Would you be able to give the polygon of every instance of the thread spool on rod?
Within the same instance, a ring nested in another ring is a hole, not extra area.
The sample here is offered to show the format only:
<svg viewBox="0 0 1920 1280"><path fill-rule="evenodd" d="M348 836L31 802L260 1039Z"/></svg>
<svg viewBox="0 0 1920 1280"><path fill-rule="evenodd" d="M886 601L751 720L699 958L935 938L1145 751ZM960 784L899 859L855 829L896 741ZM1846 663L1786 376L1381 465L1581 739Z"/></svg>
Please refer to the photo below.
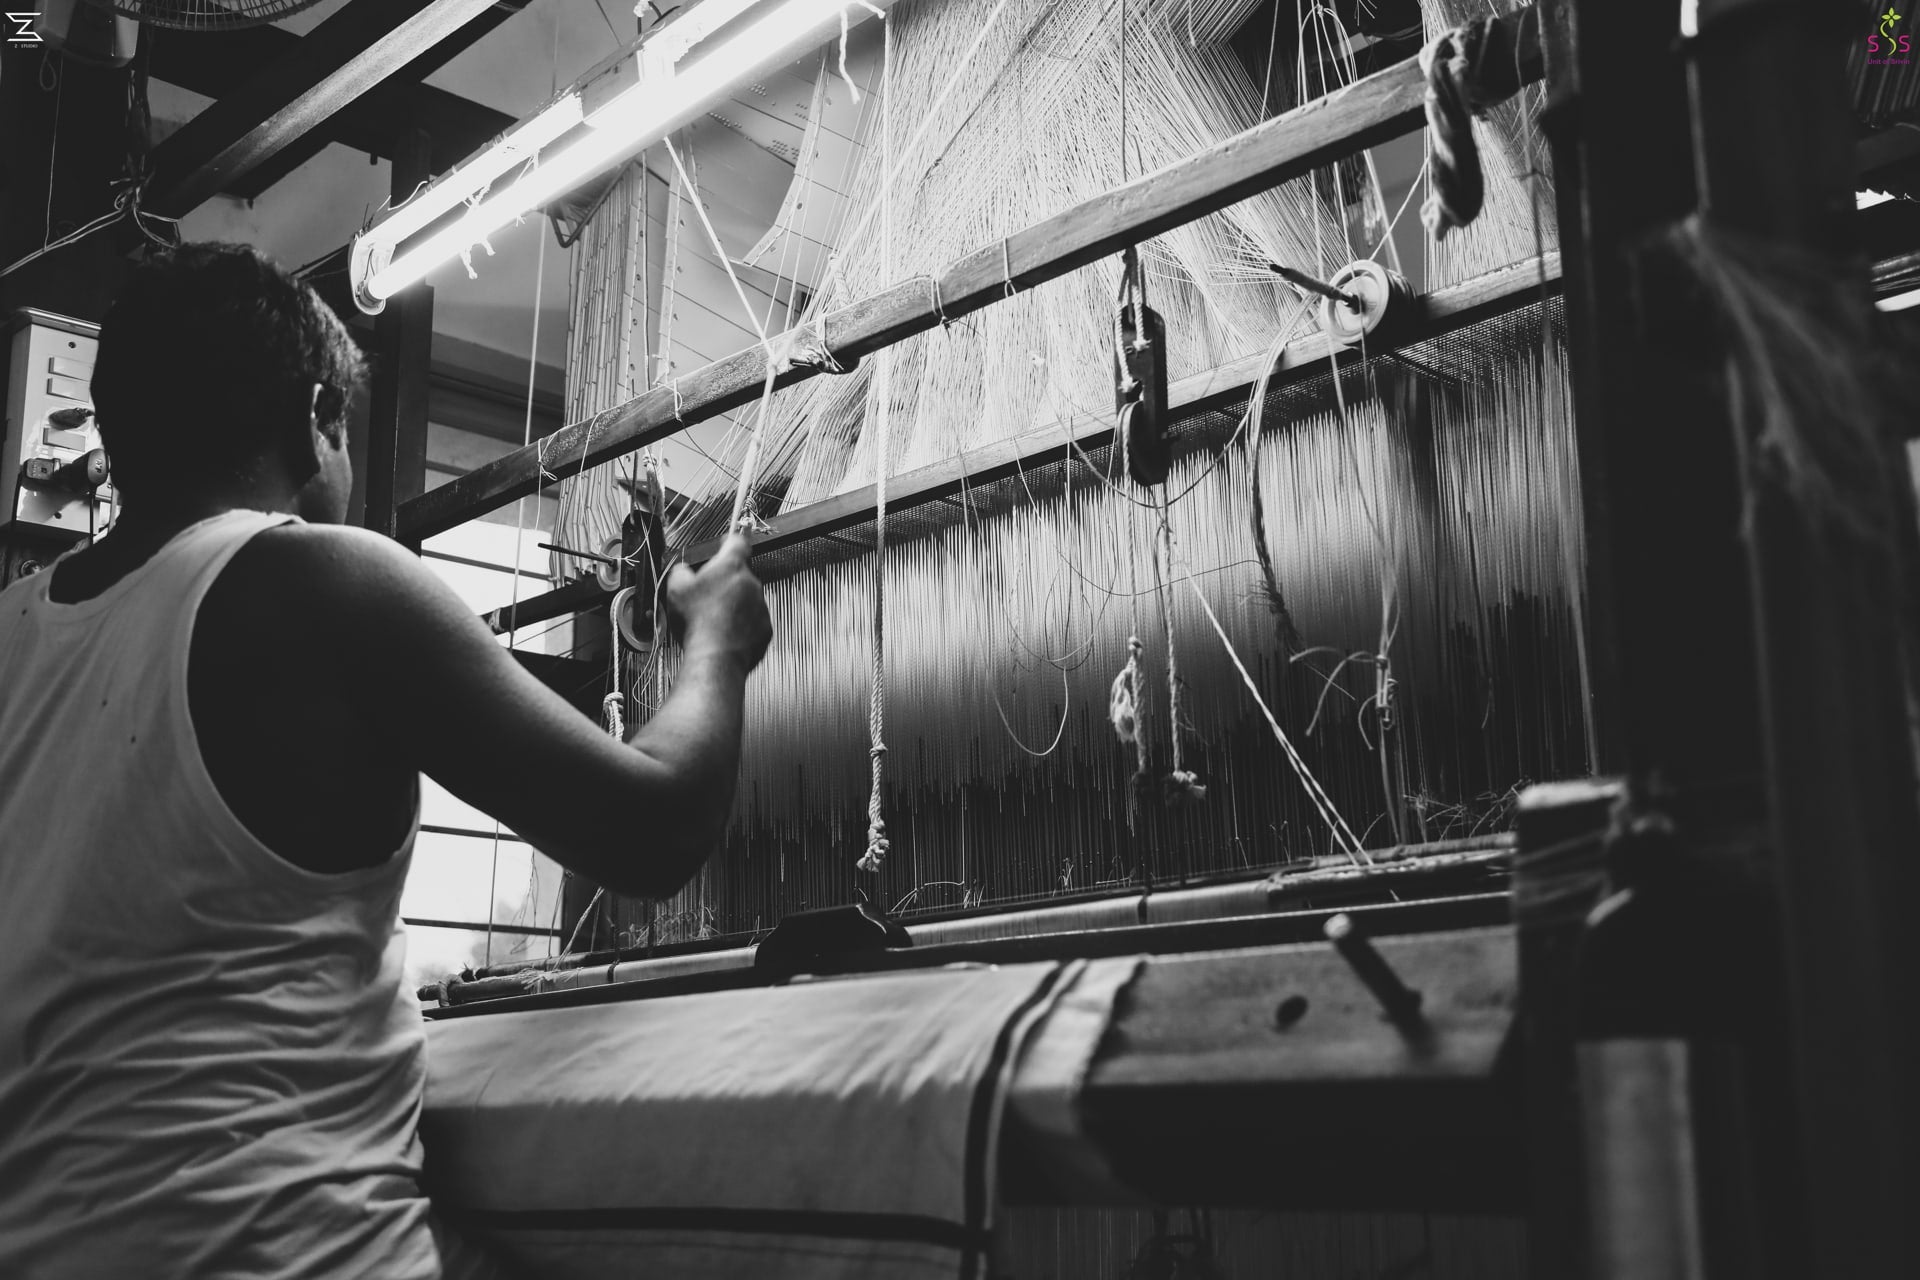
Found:
<svg viewBox="0 0 1920 1280"><path fill-rule="evenodd" d="M535 544L538 548L604 564L616 566L620 565L622 561L611 557L545 542Z"/></svg>
<svg viewBox="0 0 1920 1280"><path fill-rule="evenodd" d="M1284 280L1295 287L1315 294L1332 301L1343 303L1349 308L1357 312L1365 309L1364 300L1357 294L1339 289L1332 285L1318 280L1290 267L1276 263L1269 263L1270 268Z"/></svg>

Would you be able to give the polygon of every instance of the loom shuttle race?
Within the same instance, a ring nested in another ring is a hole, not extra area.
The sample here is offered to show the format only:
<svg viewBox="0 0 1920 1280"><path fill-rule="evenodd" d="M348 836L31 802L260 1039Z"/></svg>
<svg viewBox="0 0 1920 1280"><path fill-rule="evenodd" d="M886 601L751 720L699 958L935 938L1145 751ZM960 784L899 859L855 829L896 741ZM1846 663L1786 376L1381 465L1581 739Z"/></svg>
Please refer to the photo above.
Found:
<svg viewBox="0 0 1920 1280"><path fill-rule="evenodd" d="M389 1083L425 1062L386 1136L425 1155L393 1156L434 1255L419 1276L461 1276L470 1249L519 1275L683 1280L1875 1280L1920 1273L1920 1026L1898 978L1920 896L1920 71L1906 57L1909 19L1814 0L227 0L50 7L0 68L10 174L45 184L0 228L0 301L12 316L0 482L0 642L18 638L21 671L76 664L110 642L69 585L158 527L149 510L196 517L124 574L174 574L200 618L245 577L343 519L391 557L324 633L392 640L313 720L383 727L329 756L343 789L315 823L372 814L379 786L418 787L404 853L322 880L266 833L277 810L227 792L222 767L263 785L281 744L220 757L220 716L196 690L245 667L254 650L216 651L189 625L126 632L188 639L119 684L89 667L73 724L39 710L59 691L0 681L0 899L40 902L5 819L50 841L82 823L10 786L73 734L126 791L162 776L131 691L163 708L193 765L165 788L228 833L194 846L325 901L287 929L329 941L310 985L360 993L384 1028L275 1054L233 1055L265 1091L389 1050ZM244 260L220 287L355 348L286 356L291 426L246 466L218 460L224 422L284 371L234 335L212 356L183 327L115 353L142 282L215 225L304 266ZM12 1217L0 1202L0 1273L35 1275L60 1195L136 1222L145 1202L105 1193L45 1117L67 1077L34 1076L94 1006L40 1012L0 1048L0 1182L16 1128L50 1179ZM122 920L59 981L84 984L144 930L177 929L179 956L233 887L180 872L181 896L114 917L119 882L6 918L55 945ZM204 360L190 413L205 465L176 457L140 507L143 444L115 420L117 368L144 374L155 407ZM231 1163L183 1157L196 1208L258 1204ZM260 1034L292 1036L305 988L250 1008ZM127 1004L123 1027L163 1039L173 989ZM247 965L211 959L182 988L245 983ZM382 595L423 566L421 623ZM295 1258L273 1274L349 1275L359 1265ZM203 1236L207 1259L280 1211ZM385 1148L358 1131L326 1176ZM290 1107L348 1097L361 1075L317 1087ZM441 696L470 669L499 696Z"/></svg>

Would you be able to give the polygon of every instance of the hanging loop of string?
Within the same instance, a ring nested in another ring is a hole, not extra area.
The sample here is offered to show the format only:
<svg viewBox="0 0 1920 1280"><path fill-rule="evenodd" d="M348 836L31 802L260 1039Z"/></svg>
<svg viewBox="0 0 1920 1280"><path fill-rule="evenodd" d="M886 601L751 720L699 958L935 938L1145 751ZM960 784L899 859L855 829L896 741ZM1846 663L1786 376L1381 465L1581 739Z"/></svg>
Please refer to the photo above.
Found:
<svg viewBox="0 0 1920 1280"><path fill-rule="evenodd" d="M1198 585L1189 573L1185 579L1203 613L1215 631L1236 671L1249 691L1314 807L1328 826L1334 840L1354 864L1372 861L1362 852L1361 843L1341 816L1275 717Z"/></svg>
<svg viewBox="0 0 1920 1280"><path fill-rule="evenodd" d="M1166 797L1171 801L1199 802L1205 799L1206 789L1194 772L1186 768L1182 736L1183 702L1176 643L1172 591L1174 555L1168 503L1163 490L1159 507L1158 542L1154 564L1156 593L1160 598L1166 635L1170 744L1170 770L1165 780Z"/></svg>

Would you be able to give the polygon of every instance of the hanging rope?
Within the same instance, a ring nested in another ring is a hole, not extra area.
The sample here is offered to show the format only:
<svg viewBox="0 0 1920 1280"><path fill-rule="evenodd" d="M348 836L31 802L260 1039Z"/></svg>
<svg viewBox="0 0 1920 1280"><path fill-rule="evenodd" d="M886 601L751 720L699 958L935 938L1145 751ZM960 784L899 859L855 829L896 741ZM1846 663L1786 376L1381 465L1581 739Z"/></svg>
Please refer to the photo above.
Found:
<svg viewBox="0 0 1920 1280"><path fill-rule="evenodd" d="M1114 681L1110 693L1109 718L1121 742L1135 746L1136 764L1132 790L1136 795L1148 772L1148 752L1143 723L1146 693L1143 673L1139 662L1144 646L1138 635L1134 633L1128 640L1129 657ZM1134 808L1129 802L1129 823L1133 820Z"/></svg>
<svg viewBox="0 0 1920 1280"><path fill-rule="evenodd" d="M880 371L881 388L875 447L876 530L872 580L871 675L869 706L869 747L871 782L868 806L868 830L866 851L857 864L859 871L878 872L891 850L884 816L886 677L884 634L885 624L886 489L890 435L891 361L884 356Z"/></svg>
<svg viewBox="0 0 1920 1280"><path fill-rule="evenodd" d="M1198 585L1189 573L1186 580L1202 610L1218 636L1233 665L1251 694L1315 808L1327 823L1335 841L1355 864L1371 860L1362 853L1361 843L1341 816L1274 716Z"/></svg>
<svg viewBox="0 0 1920 1280"><path fill-rule="evenodd" d="M1141 628L1138 573L1138 521L1130 511L1125 513L1127 521L1127 557L1131 619L1127 661L1110 691L1110 718L1119 737L1135 746L1135 768L1128 790L1127 818L1130 832L1136 830L1138 805L1150 772L1145 727L1147 691L1140 661L1144 647L1139 635Z"/></svg>
<svg viewBox="0 0 1920 1280"><path fill-rule="evenodd" d="M886 676L884 638L885 621L886 487L890 458L892 379L892 351L883 354L879 368L878 409L875 433L874 465L876 497L872 587L872 638L869 726L870 782L867 847L856 868L869 873L879 871L891 849L884 816ZM891 24L883 22L881 105L882 169L891 170ZM882 264L890 270L892 264L892 202L890 181L881 190Z"/></svg>
<svg viewBox="0 0 1920 1280"><path fill-rule="evenodd" d="M1156 593L1160 598L1167 641L1167 663L1171 767L1165 783L1168 800L1195 802L1204 800L1207 788L1199 782L1196 774L1185 767L1182 737L1182 688L1177 655L1171 585L1174 557L1169 507L1163 490L1159 507L1158 547L1155 562Z"/></svg>

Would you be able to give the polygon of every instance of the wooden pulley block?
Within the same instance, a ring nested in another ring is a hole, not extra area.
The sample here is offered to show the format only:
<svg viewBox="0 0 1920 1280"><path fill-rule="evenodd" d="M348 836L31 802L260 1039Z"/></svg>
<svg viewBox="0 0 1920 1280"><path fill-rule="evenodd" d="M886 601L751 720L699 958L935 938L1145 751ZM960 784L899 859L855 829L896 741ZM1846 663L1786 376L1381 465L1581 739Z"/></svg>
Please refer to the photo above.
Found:
<svg viewBox="0 0 1920 1280"><path fill-rule="evenodd" d="M1323 330L1333 341L1348 346L1357 346L1365 339L1404 319L1412 304L1412 292L1405 278L1367 258L1344 266L1327 284L1342 298L1324 297L1320 305L1320 319Z"/></svg>
<svg viewBox="0 0 1920 1280"><path fill-rule="evenodd" d="M630 586L617 591L609 607L610 618L620 641L629 649L651 648L654 622L651 600L639 587Z"/></svg>
<svg viewBox="0 0 1920 1280"><path fill-rule="evenodd" d="M610 611L614 626L623 641L631 648L650 647L658 635L656 607L661 598L661 585L670 565L663 515L657 508L654 493L644 486L635 495L635 505L624 520L618 550L621 563L619 570L621 586Z"/></svg>
<svg viewBox="0 0 1920 1280"><path fill-rule="evenodd" d="M1116 409L1120 413L1121 443L1129 474L1136 483L1147 486L1164 483L1171 465L1166 329L1161 315L1149 307L1122 305L1118 318L1118 348L1115 359ZM1143 320L1136 325L1136 314Z"/></svg>

